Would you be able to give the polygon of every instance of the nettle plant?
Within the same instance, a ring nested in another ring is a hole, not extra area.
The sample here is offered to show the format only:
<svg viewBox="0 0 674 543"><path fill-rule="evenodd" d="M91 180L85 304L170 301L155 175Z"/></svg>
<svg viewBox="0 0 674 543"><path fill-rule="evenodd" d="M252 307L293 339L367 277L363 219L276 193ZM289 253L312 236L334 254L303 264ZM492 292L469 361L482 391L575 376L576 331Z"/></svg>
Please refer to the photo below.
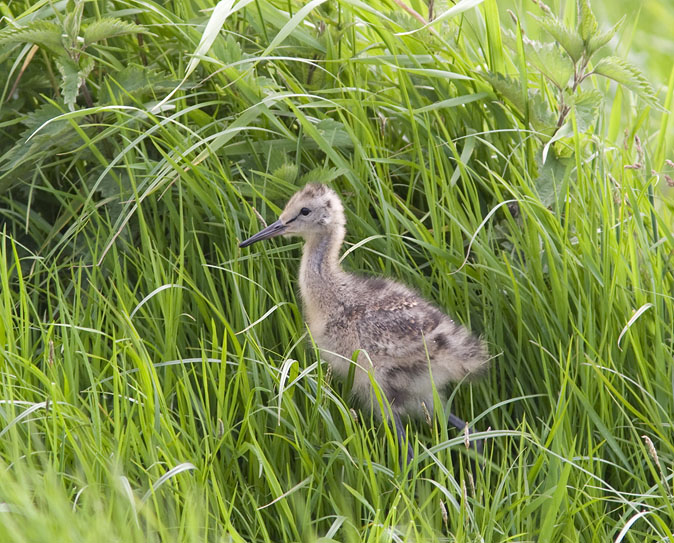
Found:
<svg viewBox="0 0 674 543"><path fill-rule="evenodd" d="M526 36L517 17L511 13L517 27L517 33L506 30L502 34L504 43L513 50L519 60L519 78L508 77L501 74L489 73L486 77L497 93L507 100L525 125L532 127L541 145L537 158L543 199L546 204L551 205L554 199L549 178L557 170L557 178L566 169L563 157L570 152L566 146L555 147L555 156L548 155L554 143L574 134L586 132L596 120L603 96L599 90L581 85L589 78L596 76L608 78L635 93L650 105L661 110L654 89L637 67L617 56L606 56L593 63L598 52L614 37L624 21L624 17L608 30L601 32L588 0L577 0L575 27L570 28L546 5L538 0L533 0L542 13L534 17L545 31L555 41L545 42L532 40ZM543 80L539 89L532 88L526 72L540 74Z"/></svg>
<svg viewBox="0 0 674 543"><path fill-rule="evenodd" d="M110 17L89 21L83 20L84 0L68 0L64 14L54 10L55 15L52 20L37 19L26 23L7 18L7 28L0 32L0 53L6 54L9 48L26 43L34 45L24 61L28 63L37 49L41 48L49 54L61 75L60 88L63 101L71 112L75 109L77 97L81 93L88 107L93 107L93 101L86 84L87 79L95 66L95 57L86 50L108 39L129 34L139 34L146 33L144 27L115 18ZM18 85L18 80L23 72L20 72L13 86L13 91Z"/></svg>

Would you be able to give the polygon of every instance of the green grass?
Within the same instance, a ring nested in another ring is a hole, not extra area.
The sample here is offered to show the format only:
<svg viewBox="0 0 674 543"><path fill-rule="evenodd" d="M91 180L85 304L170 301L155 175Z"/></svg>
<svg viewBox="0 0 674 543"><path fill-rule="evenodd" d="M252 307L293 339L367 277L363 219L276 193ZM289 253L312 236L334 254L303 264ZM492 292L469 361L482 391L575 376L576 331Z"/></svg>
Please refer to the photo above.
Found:
<svg viewBox="0 0 674 543"><path fill-rule="evenodd" d="M146 26L149 34L114 37L86 50L95 64L87 80L91 108L81 94L72 113L58 96L59 73L51 53L6 43L0 51L0 69L9 75L0 92L0 542L69 541L465 541L674 542L674 247L671 194L665 189L674 133L669 113L657 111L604 81L587 80L608 98L595 124L555 144L546 170L540 164L541 136L480 76L487 68L516 75L521 62L501 44L500 27L514 28L493 2L415 34L420 24L393 2L252 2L229 17L207 54L163 108L154 108L181 82L209 20L210 1L192 0L177 3L88 1L83 18L117 17ZM237 243L274 218L287 198L304 182L323 180L337 189L346 203L348 227L345 267L395 278L416 288L485 338L495 359L484 380L456 385L432 422L413 423L416 457L408 473L400 472L394 435L349 401L349 384L333 378L308 339L295 282L301 243L284 240L239 251ZM447 426L444 413L450 409L470 421L485 439L483 467L477 470L460 434ZM1 5L4 15L54 19L59 2L14 2ZM674 80L653 81L662 104L670 108ZM529 72L522 81L555 102L540 75Z"/></svg>

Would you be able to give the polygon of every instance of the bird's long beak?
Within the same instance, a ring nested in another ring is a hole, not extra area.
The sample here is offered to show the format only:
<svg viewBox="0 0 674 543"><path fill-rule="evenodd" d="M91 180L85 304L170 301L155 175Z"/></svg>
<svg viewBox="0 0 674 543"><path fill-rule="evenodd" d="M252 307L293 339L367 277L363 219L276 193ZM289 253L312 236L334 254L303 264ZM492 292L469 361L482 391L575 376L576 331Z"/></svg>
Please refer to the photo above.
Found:
<svg viewBox="0 0 674 543"><path fill-rule="evenodd" d="M248 246L256 242L278 236L283 234L287 227L280 219L265 228L248 239L240 243L239 247L243 248Z"/></svg>

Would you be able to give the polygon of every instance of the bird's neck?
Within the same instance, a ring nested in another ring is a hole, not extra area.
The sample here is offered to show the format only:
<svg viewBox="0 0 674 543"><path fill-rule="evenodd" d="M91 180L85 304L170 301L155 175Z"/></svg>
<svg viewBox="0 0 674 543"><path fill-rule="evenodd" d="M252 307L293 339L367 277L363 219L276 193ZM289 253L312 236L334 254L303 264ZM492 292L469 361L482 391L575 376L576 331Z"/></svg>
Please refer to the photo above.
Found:
<svg viewBox="0 0 674 543"><path fill-rule="evenodd" d="M340 227L328 232L308 236L305 242L300 270L300 284L303 295L308 294L308 290L312 290L316 288L327 288L343 273L339 261L339 253L345 234L345 227Z"/></svg>

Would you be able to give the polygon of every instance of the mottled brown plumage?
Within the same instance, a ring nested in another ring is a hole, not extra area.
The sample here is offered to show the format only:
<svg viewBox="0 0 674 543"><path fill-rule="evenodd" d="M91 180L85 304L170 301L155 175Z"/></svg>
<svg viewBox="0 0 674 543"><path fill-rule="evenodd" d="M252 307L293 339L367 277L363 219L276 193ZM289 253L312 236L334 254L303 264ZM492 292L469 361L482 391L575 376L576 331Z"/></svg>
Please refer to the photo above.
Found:
<svg viewBox="0 0 674 543"><path fill-rule="evenodd" d="M486 344L408 287L388 279L363 277L343 271L339 262L339 253L345 234L345 218L342 202L334 191L322 184L308 184L291 198L276 222L242 243L241 247L278 235L303 237L305 242L299 275L299 282L305 315L312 337L335 372L345 377L350 369L354 352L360 349L354 381L354 391L361 400L369 402L372 398L370 371L390 403L401 442L404 437L400 414L422 414L423 404L432 411L433 383L441 396L447 383L476 375L487 368L488 357ZM451 414L450 421L458 426L465 423Z"/></svg>

